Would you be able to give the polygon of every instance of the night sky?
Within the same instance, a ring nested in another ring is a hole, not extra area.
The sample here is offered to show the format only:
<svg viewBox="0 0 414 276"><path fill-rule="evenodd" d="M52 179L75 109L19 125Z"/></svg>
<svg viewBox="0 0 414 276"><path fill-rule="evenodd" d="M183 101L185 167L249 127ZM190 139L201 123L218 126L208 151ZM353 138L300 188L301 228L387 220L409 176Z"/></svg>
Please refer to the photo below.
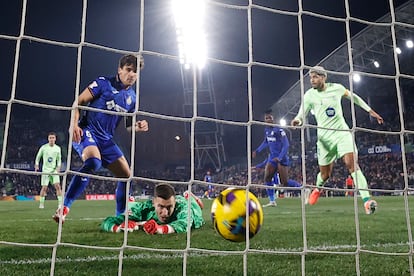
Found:
<svg viewBox="0 0 414 276"><path fill-rule="evenodd" d="M221 5L209 4L206 28L208 43L209 71L212 77L217 104L217 118L245 122L249 119L246 67L228 65L216 60L246 64L249 58L247 12L243 9L231 9ZM174 116L183 116L183 91L179 62L175 58L178 54L174 22L170 12L169 0L151 0L145 2L143 50L150 53L144 54L145 64L139 84L140 110ZM16 99L66 108L70 107L77 92L76 81L78 48L53 45L24 38L21 43L17 76ZM111 0L89 0L87 10L85 42L124 51L138 51L140 43L140 1L134 0L115 1ZM294 67L300 66L298 22L296 15L275 14L259 9L252 9L252 43L254 61L275 65ZM81 37L82 1L27 0L24 35L60 42L79 44ZM305 65L313 66L346 41L345 25L341 22L327 20L308 15L302 15ZM19 36L21 24L22 1L7 1L0 11L0 34L11 38L0 37L0 100L10 100L16 47L15 38ZM252 81L253 95L252 99L253 119L261 121L263 112L285 93L299 78L299 71L252 66ZM97 76L111 76L116 72L118 59L122 54L107 50L83 46L79 91L83 90ZM390 9L388 0L351 0L349 4L351 16L363 20L374 21L388 13ZM345 1L315 0L303 0L303 10L329 16L345 18ZM53 120L62 120L68 125L69 111L62 110L51 112L42 108L13 104L12 115L23 118L34 115ZM290 12L298 12L298 1L277 0L273 1L254 1L255 4ZM154 139L162 134L158 132L160 120L148 118L151 122L151 133L148 139ZM352 36L360 31L367 25L351 22ZM263 135L260 125L254 133L254 144L259 143ZM243 6L248 5L248 0L221 1L219 2ZM245 137L235 149L229 146L229 152L234 154L239 148L245 151ZM236 135L243 135L246 131L236 127L227 127ZM226 135L234 148L234 140L240 140L241 136ZM176 127L177 134L183 135L184 127ZM399 0L393 2L396 7L408 1ZM5 108L4 103L0 107L0 114L4 114ZM168 122L164 122L160 128L168 128Z"/></svg>

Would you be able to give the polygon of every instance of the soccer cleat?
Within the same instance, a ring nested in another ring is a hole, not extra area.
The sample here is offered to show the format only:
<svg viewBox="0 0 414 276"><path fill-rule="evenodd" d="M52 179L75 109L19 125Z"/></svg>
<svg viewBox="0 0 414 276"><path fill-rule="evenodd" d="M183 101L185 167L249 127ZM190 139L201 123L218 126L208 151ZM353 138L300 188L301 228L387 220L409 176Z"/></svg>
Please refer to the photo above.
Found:
<svg viewBox="0 0 414 276"><path fill-rule="evenodd" d="M278 204L274 201L272 201L267 204L263 205L263 207L276 207L277 205Z"/></svg>
<svg viewBox="0 0 414 276"><path fill-rule="evenodd" d="M191 192L185 191L183 194L186 199L188 199L188 195L190 194L195 200L197 204L198 204L201 209L205 208L204 207L204 205L201 199L195 195Z"/></svg>
<svg viewBox="0 0 414 276"><path fill-rule="evenodd" d="M60 217L62 220L62 225L65 221L66 216L69 212L69 208L65 206L64 206L61 214L61 208L58 208L55 213L52 217L55 222L59 223Z"/></svg>
<svg viewBox="0 0 414 276"><path fill-rule="evenodd" d="M40 209L44 209L44 204L41 203L39 206Z"/></svg>
<svg viewBox="0 0 414 276"><path fill-rule="evenodd" d="M309 197L308 203L311 205L312 205L316 204L319 198L320 194L320 192L318 188L317 188L313 190Z"/></svg>
<svg viewBox="0 0 414 276"><path fill-rule="evenodd" d="M372 214L376 211L377 207L377 202L374 200L368 200L368 201L364 203L364 206L366 214L368 215Z"/></svg>

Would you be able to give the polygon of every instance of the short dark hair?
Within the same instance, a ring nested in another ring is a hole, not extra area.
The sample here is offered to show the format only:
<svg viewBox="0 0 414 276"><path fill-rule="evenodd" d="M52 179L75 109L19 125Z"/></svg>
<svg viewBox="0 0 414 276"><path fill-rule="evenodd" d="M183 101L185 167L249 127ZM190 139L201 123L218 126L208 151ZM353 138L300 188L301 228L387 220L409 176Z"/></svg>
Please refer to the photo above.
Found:
<svg viewBox="0 0 414 276"><path fill-rule="evenodd" d="M137 57L131 54L127 54L127 55L122 56L119 61L119 68L121 68L125 66L126 65L131 65L134 67L134 71L137 71ZM144 60L142 56L140 54L140 69L143 69L144 65Z"/></svg>
<svg viewBox="0 0 414 276"><path fill-rule="evenodd" d="M325 69L323 68L325 67L319 66L315 66L313 67L309 70L309 74L312 73L314 73L320 76L322 76L327 77L327 73Z"/></svg>
<svg viewBox="0 0 414 276"><path fill-rule="evenodd" d="M48 136L53 135L56 137L57 137L56 133L54 132L50 132L49 131Z"/></svg>
<svg viewBox="0 0 414 276"><path fill-rule="evenodd" d="M166 183L161 183L157 185L156 186L154 192L154 197L160 197L164 199L164 200L168 200L169 199L176 194L174 188L170 184Z"/></svg>

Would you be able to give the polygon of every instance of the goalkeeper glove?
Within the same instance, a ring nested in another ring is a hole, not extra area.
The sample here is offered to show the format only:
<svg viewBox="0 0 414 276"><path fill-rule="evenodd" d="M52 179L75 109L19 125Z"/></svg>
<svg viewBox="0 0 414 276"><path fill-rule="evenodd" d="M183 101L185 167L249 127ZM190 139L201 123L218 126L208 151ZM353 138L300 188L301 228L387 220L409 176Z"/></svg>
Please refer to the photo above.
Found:
<svg viewBox="0 0 414 276"><path fill-rule="evenodd" d="M112 232L116 232L117 233L123 231L133 232L134 231L139 229L139 224L138 226L137 222L129 220L126 228L125 222L124 222L119 225L114 225L112 229Z"/></svg>
<svg viewBox="0 0 414 276"><path fill-rule="evenodd" d="M148 234L157 234L155 233L164 234L168 234L169 232L169 230L168 225L158 225L154 219L152 219L143 224L143 227L144 231Z"/></svg>

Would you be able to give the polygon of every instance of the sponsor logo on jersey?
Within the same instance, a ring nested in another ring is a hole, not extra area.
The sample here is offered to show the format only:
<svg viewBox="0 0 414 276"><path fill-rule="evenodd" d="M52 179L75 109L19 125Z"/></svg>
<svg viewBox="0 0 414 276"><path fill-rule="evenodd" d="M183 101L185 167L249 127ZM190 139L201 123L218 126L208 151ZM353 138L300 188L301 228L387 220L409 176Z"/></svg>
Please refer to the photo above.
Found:
<svg viewBox="0 0 414 276"><path fill-rule="evenodd" d="M328 107L325 111L325 112L328 117L332 117L335 116L335 112L336 113L334 108L330 107Z"/></svg>
<svg viewBox="0 0 414 276"><path fill-rule="evenodd" d="M113 100L109 101L107 101L106 104L108 110L113 110L119 112L127 112L127 109L124 108L115 103L115 101Z"/></svg>
<svg viewBox="0 0 414 276"><path fill-rule="evenodd" d="M274 137L267 137L267 141L270 142L276 142L276 138Z"/></svg>

